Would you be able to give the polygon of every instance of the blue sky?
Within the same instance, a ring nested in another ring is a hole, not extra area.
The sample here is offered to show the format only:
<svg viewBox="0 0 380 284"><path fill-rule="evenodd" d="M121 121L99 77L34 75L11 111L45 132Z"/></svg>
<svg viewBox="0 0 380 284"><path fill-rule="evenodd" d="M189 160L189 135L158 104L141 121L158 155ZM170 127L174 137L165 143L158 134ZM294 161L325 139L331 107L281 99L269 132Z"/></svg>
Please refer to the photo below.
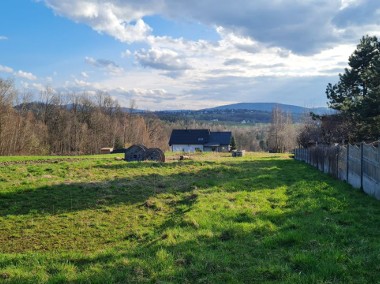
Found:
<svg viewBox="0 0 380 284"><path fill-rule="evenodd" d="M133 99L139 108L151 110L176 109L197 109L239 102L278 102L313 107L326 105L325 90L327 83L337 81L338 75L347 65L347 59L363 35L380 35L380 2L373 0L279 0L275 1L253 0L222 1L218 0L142 0L138 1L120 0L99 1L95 0L2 0L0 6L0 79L12 78L19 90L33 93L37 99L39 94L48 87L61 94L86 92L91 95L99 91L107 92L125 106Z"/></svg>

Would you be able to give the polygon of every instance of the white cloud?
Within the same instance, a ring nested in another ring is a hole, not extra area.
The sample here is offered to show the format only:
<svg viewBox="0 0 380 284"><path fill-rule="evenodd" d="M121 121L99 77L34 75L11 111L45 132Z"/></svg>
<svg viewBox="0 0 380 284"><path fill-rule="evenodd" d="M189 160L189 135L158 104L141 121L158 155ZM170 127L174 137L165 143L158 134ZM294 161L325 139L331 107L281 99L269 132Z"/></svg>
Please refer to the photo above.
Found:
<svg viewBox="0 0 380 284"><path fill-rule="evenodd" d="M219 104L243 101L278 100L285 102L314 103L315 107L326 101L323 84L335 78L354 49L360 37L365 34L380 34L380 23L378 16L380 2L368 0L278 0L274 1L254 0L237 0L221 4L216 0L191 1L183 0L154 0L126 1L114 0L103 1L93 0L45 0L46 4L58 14L89 26L98 32L107 34L122 42L131 43L138 41L138 44L129 46L124 52L117 51L116 56L129 59L132 54L137 63L126 71L114 61L87 57L84 62L105 72L102 77L96 77L96 83L88 82L88 74L82 71L80 79L72 78L65 87L93 91L100 89L114 94L121 102L132 97L150 109L207 107ZM212 41L207 39L189 40L182 38L172 38L170 34L157 36L153 27L148 26L145 16L158 15L166 19L180 22L195 23L215 29L215 35L220 37ZM318 89L310 90L313 82ZM302 84L302 80L308 83Z"/></svg>
<svg viewBox="0 0 380 284"><path fill-rule="evenodd" d="M12 73L13 71L13 69L11 67L0 65L0 72L3 73Z"/></svg>
<svg viewBox="0 0 380 284"><path fill-rule="evenodd" d="M8 37L4 36L1 36L0 34L0 40L8 40Z"/></svg>
<svg viewBox="0 0 380 284"><path fill-rule="evenodd" d="M114 62L110 60L104 59L95 59L91 57L85 57L85 61L86 63L95 67L104 69L113 74L114 75L122 73L124 71L123 68L118 65Z"/></svg>
<svg viewBox="0 0 380 284"><path fill-rule="evenodd" d="M38 78L35 75L30 72L26 72L21 70L18 71L13 74L17 77L26 79L31 80L35 80Z"/></svg>
<svg viewBox="0 0 380 284"><path fill-rule="evenodd" d="M349 7L356 6L360 5L363 1L364 0L341 0L341 5L340 10L341 10L345 9Z"/></svg>
<svg viewBox="0 0 380 284"><path fill-rule="evenodd" d="M47 87L40 83L32 83L31 86L33 88L41 92L41 91L45 91ZM53 92L55 92L54 90L50 88Z"/></svg>
<svg viewBox="0 0 380 284"><path fill-rule="evenodd" d="M222 27L217 27L217 31L225 41L229 42L231 45L241 50L245 51L249 53L256 53L260 51L263 47L257 42L256 42L250 38L245 36L240 36L233 33L234 32L227 31Z"/></svg>
<svg viewBox="0 0 380 284"><path fill-rule="evenodd" d="M161 70L172 71L179 71L184 70L191 69L191 66L182 58L180 56L177 52L172 50L159 48L154 48L147 50L143 49L135 53L136 60L143 66Z"/></svg>
<svg viewBox="0 0 380 284"><path fill-rule="evenodd" d="M132 52L128 49L126 50L125 51L121 53L121 57L123 58L127 58L132 55Z"/></svg>
<svg viewBox="0 0 380 284"><path fill-rule="evenodd" d="M40 83L33 83L22 81L20 82L20 86L22 86L22 88L27 89L31 91L34 90L32 91L40 92L45 91L47 87ZM53 90L52 88L49 89Z"/></svg>
<svg viewBox="0 0 380 284"><path fill-rule="evenodd" d="M247 0L236 0L232 2L226 2L221 5L219 0L188 1L184 0L146 0L136 1L128 0L124 1L116 0L101 1L93 0L45 0L46 5L52 9L58 14L88 25L98 32L106 33L123 42L146 41L153 30L143 20L145 16L157 15L178 21L187 20L213 27L219 26L235 34L240 34L245 41L241 42L241 48L250 52L255 51L255 44L260 43L265 45L274 46L304 54L316 53L337 43L351 43L364 34L362 29L359 34L351 34L344 31L361 25L359 21L372 21L379 28L380 24L377 20L376 12L380 7L380 1L364 0L313 0L309 1L299 0L285 0L271 1L259 0L255 1ZM361 12L355 17L349 12L354 8Z"/></svg>
<svg viewBox="0 0 380 284"><path fill-rule="evenodd" d="M75 84L79 87L90 87L91 85L92 84L88 82L83 80L75 79L74 80Z"/></svg>
<svg viewBox="0 0 380 284"><path fill-rule="evenodd" d="M152 99L158 101L165 100L169 100L173 98L173 95L169 94L168 93L166 90L162 89L133 89L129 91L128 92L135 98L137 98L142 99L140 98L148 99Z"/></svg>
<svg viewBox="0 0 380 284"><path fill-rule="evenodd" d="M208 99L202 100L198 100L196 96L192 96L187 94L180 95L171 93L164 89L147 89L141 88L127 89L119 88L117 89L109 89L108 91L123 105L129 105L130 100L134 100L137 104L137 108L148 110L163 110L188 109L199 109L217 105L220 104L220 100L212 100ZM227 103L232 103L236 101L227 101Z"/></svg>
<svg viewBox="0 0 380 284"><path fill-rule="evenodd" d="M89 0L85 1L69 0L64 1L58 0L45 0L46 5L54 10L58 14L78 22L84 23L90 26L98 32L106 33L123 42L128 42L143 41L151 31L151 28L141 19L148 14L149 9L142 9L142 5L130 3L126 3L115 1L93 1Z"/></svg>
<svg viewBox="0 0 380 284"><path fill-rule="evenodd" d="M218 42L196 41L187 41L183 39L157 38L151 40L151 50L139 50L135 53L136 59L139 63L150 68L129 70L127 74L119 76L108 76L101 78L95 83L77 79L66 85L67 88L90 91L102 90L108 92L116 98L124 105L128 105L128 101L132 98L145 108L153 110L162 109L194 109L242 101L260 101L269 99L286 102L298 102L302 105L306 104L316 106L324 105L325 98L323 85L320 78L330 78L337 75L338 71L343 69L349 55L355 47L351 45L340 45L311 56L293 54L289 52L287 57L281 55L278 48L260 45L256 52L248 52L241 48L238 43L244 42L245 37L230 33L225 31ZM86 63L101 68L105 68L109 65L109 61L86 57ZM290 88L291 83L301 84L302 80L309 82L306 89L295 92L296 87ZM323 88L312 91L310 87L314 81ZM281 87L292 89L293 93L284 91L281 98ZM280 92L271 96L269 91ZM169 76L177 80L172 80ZM191 67L184 70L180 69Z"/></svg>

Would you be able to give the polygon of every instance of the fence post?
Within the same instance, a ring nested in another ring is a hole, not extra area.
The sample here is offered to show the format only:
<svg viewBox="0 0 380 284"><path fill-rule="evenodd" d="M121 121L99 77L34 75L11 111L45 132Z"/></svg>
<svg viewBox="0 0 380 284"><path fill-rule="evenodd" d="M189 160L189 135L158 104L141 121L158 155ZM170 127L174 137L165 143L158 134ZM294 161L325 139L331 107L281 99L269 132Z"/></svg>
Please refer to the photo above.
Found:
<svg viewBox="0 0 380 284"><path fill-rule="evenodd" d="M336 173L336 177L339 179L339 158L340 150L340 146L338 145L336 149L336 171L335 169Z"/></svg>
<svg viewBox="0 0 380 284"><path fill-rule="evenodd" d="M349 151L350 145L348 142L347 146L347 150L346 165L346 180L348 184L349 182Z"/></svg>
<svg viewBox="0 0 380 284"><path fill-rule="evenodd" d="M364 142L363 142L360 144L361 148L361 155L360 159L361 163L361 188L363 191L363 182L364 166Z"/></svg>
<svg viewBox="0 0 380 284"><path fill-rule="evenodd" d="M325 162L325 155L326 155L325 151L325 147L323 145L322 150L322 154L323 152L321 164L322 170L322 172L324 172Z"/></svg>

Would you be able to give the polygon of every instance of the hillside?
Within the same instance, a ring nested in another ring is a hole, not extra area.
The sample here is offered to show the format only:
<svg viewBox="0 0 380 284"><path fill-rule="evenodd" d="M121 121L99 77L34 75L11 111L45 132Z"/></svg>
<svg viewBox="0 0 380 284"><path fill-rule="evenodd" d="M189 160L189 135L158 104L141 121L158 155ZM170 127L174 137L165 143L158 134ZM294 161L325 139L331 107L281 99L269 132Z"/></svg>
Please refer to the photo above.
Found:
<svg viewBox="0 0 380 284"><path fill-rule="evenodd" d="M9 283L253 283L376 283L380 276L380 268L376 266L380 245L378 240L380 207L378 201L347 185L306 165L281 154L249 153L244 158L233 158L228 154L194 154L191 160L179 162L176 154L167 154L167 163L130 163L115 160L113 154L88 158L56 159L50 162L43 158L19 157L6 166L7 159L3 157L0 166L0 282Z"/></svg>
<svg viewBox="0 0 380 284"><path fill-rule="evenodd" d="M313 112L320 115L328 113L332 113L330 109L326 107L310 108L303 107L292 105L276 103L236 103L238 104L233 104L215 107L206 110L254 110L258 111L271 112L273 108L277 107L283 111L293 114L308 114L311 112Z"/></svg>
<svg viewBox="0 0 380 284"><path fill-rule="evenodd" d="M213 110L185 111L178 111L174 112L170 111L165 111L155 112L154 114L158 116L160 119L173 122L180 120L191 120L202 121L215 122L236 123L240 123L244 121L248 123L270 123L271 119L271 112L253 110L249 110L241 109L243 110L225 109L211 109Z"/></svg>
<svg viewBox="0 0 380 284"><path fill-rule="evenodd" d="M260 123L270 123L272 110L277 107L281 109L284 112L291 114L294 122L299 122L312 112L319 115L334 113L331 109L322 107L318 108L307 108L298 106L274 103L239 103L235 104L221 106L199 110L167 111L160 111L154 112L160 119L170 121L185 120L189 120L217 122L253 124Z"/></svg>
<svg viewBox="0 0 380 284"><path fill-rule="evenodd" d="M221 106L199 110L179 110L159 111L149 112L139 109L133 109L122 107L119 109L123 112L133 113L145 116L149 116L153 114L163 120L173 122L181 120L190 120L216 122L237 123L246 123L250 124L263 123L270 123L272 109L278 107L284 112L291 114L294 121L298 122L311 112L321 115L334 112L330 109L322 107L318 108L307 108L298 106L274 103L238 103L234 104ZM35 102L24 105L19 105L15 107L18 111L22 108L33 111L36 115L40 115L44 107L42 103L36 102ZM68 110L72 109L72 105L68 104L61 107Z"/></svg>

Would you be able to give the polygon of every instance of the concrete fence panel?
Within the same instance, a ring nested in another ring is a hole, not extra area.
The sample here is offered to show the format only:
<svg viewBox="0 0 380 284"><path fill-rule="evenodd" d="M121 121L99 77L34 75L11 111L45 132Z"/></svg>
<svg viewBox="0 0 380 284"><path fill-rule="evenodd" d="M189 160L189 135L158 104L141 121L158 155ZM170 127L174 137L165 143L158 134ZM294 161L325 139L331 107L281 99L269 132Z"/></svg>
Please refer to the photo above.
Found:
<svg viewBox="0 0 380 284"><path fill-rule="evenodd" d="M348 174L347 167L347 147L339 147L338 152L338 171L337 178L344 181L347 181L347 172Z"/></svg>
<svg viewBox="0 0 380 284"><path fill-rule="evenodd" d="M339 179L347 182L356 188L360 188L368 194L380 200L380 147L376 147L362 143L358 147L357 145L337 146L332 147L320 146L308 149L295 149L295 159L305 162L317 168L322 172L330 174Z"/></svg>
<svg viewBox="0 0 380 284"><path fill-rule="evenodd" d="M380 199L380 186L379 182L380 170L380 148L373 147L372 145L364 145L363 150L363 158L362 156L363 168L362 166L363 174L362 179L363 185L363 189L368 195L374 196L378 199Z"/></svg>
<svg viewBox="0 0 380 284"><path fill-rule="evenodd" d="M361 148L360 148L356 146L349 145L348 166L348 183L352 185L353 187L357 188L361 188Z"/></svg>

